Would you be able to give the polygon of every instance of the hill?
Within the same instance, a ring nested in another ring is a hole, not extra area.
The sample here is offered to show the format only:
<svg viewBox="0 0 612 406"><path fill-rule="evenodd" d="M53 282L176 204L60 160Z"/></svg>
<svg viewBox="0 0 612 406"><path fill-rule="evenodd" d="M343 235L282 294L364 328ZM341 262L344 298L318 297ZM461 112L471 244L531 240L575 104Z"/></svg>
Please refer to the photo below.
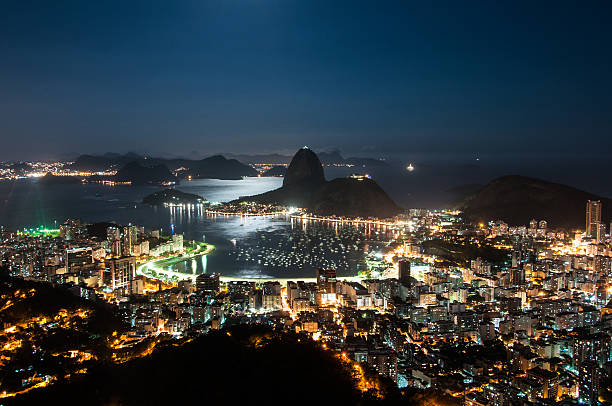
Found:
<svg viewBox="0 0 612 406"><path fill-rule="evenodd" d="M202 203L206 201L203 197L195 194L186 193L175 189L164 189L166 190L159 191L149 195L143 198L143 204L155 205L172 204L197 204Z"/></svg>
<svg viewBox="0 0 612 406"><path fill-rule="evenodd" d="M235 159L227 159L221 155L216 155L197 161L184 161L182 165L188 168L184 175L196 178L229 179L241 179L245 176L257 176L257 171L250 166L244 164Z"/></svg>
<svg viewBox="0 0 612 406"><path fill-rule="evenodd" d="M142 166L152 167L162 165L172 172L180 169L179 173L181 177L226 179L240 179L244 176L257 176L257 171L250 166L244 164L234 159L227 159L220 155L213 156L199 160L185 159L169 159L140 156L134 153L129 153L124 155L108 153L102 156L84 155L79 156L69 168L75 170L97 172L119 168L131 163L136 162Z"/></svg>
<svg viewBox="0 0 612 406"><path fill-rule="evenodd" d="M388 163L382 160L370 158L365 158L353 157L351 158L347 158L345 161L346 164L350 164L359 167L366 168L370 168L389 167Z"/></svg>
<svg viewBox="0 0 612 406"><path fill-rule="evenodd" d="M284 177L287 171L287 167L278 165L274 166L268 170L261 174L261 176L268 177Z"/></svg>
<svg viewBox="0 0 612 406"><path fill-rule="evenodd" d="M7 404L112 404L135 405L190 404L250 404L260 397L271 397L264 403L281 404L298 396L297 404L319 404L323 395L325 404L385 404L401 398L398 388L389 381L368 372L367 378L381 389L376 393L363 393L358 389L351 369L343 364L332 352L323 350L317 343L302 339L297 334L277 333L265 328L238 326L226 331L215 332L194 339L180 346L170 345L155 350L150 356L136 359L121 365L102 365L90 368L88 374L77 380L61 383L8 400ZM386 398L378 400L377 393Z"/></svg>
<svg viewBox="0 0 612 406"><path fill-rule="evenodd" d="M325 183L324 171L321 162L315 153L311 150L307 148L301 148L294 156L286 172L283 182L283 187L294 187L298 186L304 188L313 188Z"/></svg>
<svg viewBox="0 0 612 406"><path fill-rule="evenodd" d="M500 219L512 225L527 225L531 219L545 219L551 227L556 227L576 229L585 229L585 209L587 200L601 200L603 205L602 219L606 224L610 222L610 209L612 202L608 199L568 186L532 178L515 175L497 178L476 192L464 199L458 206L469 220L480 222Z"/></svg>
<svg viewBox="0 0 612 406"><path fill-rule="evenodd" d="M158 184L164 182L172 182L177 180L175 176L171 174L167 167L161 164L152 166L144 166L135 161L127 164L118 171L114 177L114 180L118 182L130 182L133 184Z"/></svg>
<svg viewBox="0 0 612 406"><path fill-rule="evenodd" d="M254 201L267 204L278 204L306 208L315 214L351 217L374 217L383 218L392 217L400 213L402 209L394 203L382 188L372 179L338 178L328 182L325 179L322 165L317 156L313 151L307 148L302 148L295 155L288 168L281 188L259 195L246 197L239 199L245 201Z"/></svg>
<svg viewBox="0 0 612 406"><path fill-rule="evenodd" d="M11 277L6 269L0 268L0 323L3 327L3 332L0 336L0 356L2 368L0 368L0 392L3 396L1 401L4 406L12 398L5 397L31 388L44 377L61 377L73 375L95 363L109 361L112 356L107 339L115 331L122 331L126 326L116 314L116 308L106 303L86 300L78 296L82 292L80 287L62 285L58 286ZM72 357L68 355L75 350L87 356L81 357Z"/></svg>
<svg viewBox="0 0 612 406"><path fill-rule="evenodd" d="M349 217L369 217L388 218L397 215L401 210L378 184L374 181L370 179L337 178L326 183L316 191L310 203L309 208L315 213L326 216L337 215Z"/></svg>
<svg viewBox="0 0 612 406"><path fill-rule="evenodd" d="M81 155L70 165L70 169L87 172L101 172L109 169L113 167L120 167L131 162L143 159L144 158L134 153L129 153L124 155L109 153L99 156L97 155Z"/></svg>

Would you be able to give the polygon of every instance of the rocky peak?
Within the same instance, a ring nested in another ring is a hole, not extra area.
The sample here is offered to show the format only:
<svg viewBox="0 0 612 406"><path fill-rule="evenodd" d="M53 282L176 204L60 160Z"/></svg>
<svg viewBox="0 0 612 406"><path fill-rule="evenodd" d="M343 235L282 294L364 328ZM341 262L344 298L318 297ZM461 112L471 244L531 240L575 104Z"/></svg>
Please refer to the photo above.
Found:
<svg viewBox="0 0 612 406"><path fill-rule="evenodd" d="M324 173L322 165L316 154L310 149L306 147L303 147L295 154L288 168L283 181L283 187L300 186L317 186L323 184L325 181Z"/></svg>

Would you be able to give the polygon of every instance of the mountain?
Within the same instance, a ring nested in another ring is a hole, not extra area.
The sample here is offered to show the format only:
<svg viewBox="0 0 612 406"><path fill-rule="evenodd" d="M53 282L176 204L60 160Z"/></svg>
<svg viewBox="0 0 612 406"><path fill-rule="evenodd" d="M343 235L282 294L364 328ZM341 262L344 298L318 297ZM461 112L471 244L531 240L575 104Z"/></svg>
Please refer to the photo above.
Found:
<svg viewBox="0 0 612 406"><path fill-rule="evenodd" d="M268 170L261 174L261 176L268 177L284 177L287 171L287 167L279 165L275 166L274 166Z"/></svg>
<svg viewBox="0 0 612 406"><path fill-rule="evenodd" d="M114 176L114 180L118 182L130 182L133 184L157 184L168 181L172 182L177 180L175 176L171 174L167 167L164 165L142 166L139 162L135 161L127 164L117 171L116 175Z"/></svg>
<svg viewBox="0 0 612 406"><path fill-rule="evenodd" d="M283 182L283 187L293 187L298 186L306 188L317 187L325 182L323 167L317 155L311 150L307 148L301 148L294 156L286 172Z"/></svg>
<svg viewBox="0 0 612 406"><path fill-rule="evenodd" d="M326 216L339 215L349 217L367 217L389 218L398 214L401 210L378 184L373 179L338 178L327 182L315 192L310 204L310 209L315 213Z"/></svg>
<svg viewBox="0 0 612 406"><path fill-rule="evenodd" d="M346 161L345 160L341 155L339 150L332 150L334 151L326 152L320 152L317 154L322 164L326 165L343 163Z"/></svg>
<svg viewBox="0 0 612 406"><path fill-rule="evenodd" d="M302 148L294 156L288 168L281 188L259 195L241 198L242 201L254 201L267 204L278 204L306 208L315 214L351 217L376 217L383 218L392 217L400 213L402 209L396 205L379 185L373 180L366 178L338 178L328 182L324 177L322 164L316 154L308 148Z"/></svg>
<svg viewBox="0 0 612 406"><path fill-rule="evenodd" d="M69 166L69 169L86 172L98 172L103 171L109 168L113 164L113 159L103 156L81 155Z"/></svg>
<svg viewBox="0 0 612 406"><path fill-rule="evenodd" d="M389 166L387 162L379 159L368 158L364 158L352 157L353 158L348 158L344 161L346 164L350 164L355 166L364 168L373 167L385 167Z"/></svg>
<svg viewBox="0 0 612 406"><path fill-rule="evenodd" d="M584 229L586 204L588 200L601 200L603 205L602 219L607 225L610 221L612 200L564 185L527 177L515 175L497 178L476 192L464 199L458 206L467 218L474 221L483 222L500 219L511 225L527 225L531 219L545 219L551 227Z"/></svg>
<svg viewBox="0 0 612 406"><path fill-rule="evenodd" d="M172 171L182 168L180 172L181 176L196 178L235 179L240 179L244 176L257 176L257 171L251 167L240 162L234 159L227 159L220 155L213 156L199 160L181 159L169 159L150 157L146 157L133 153L129 153L124 155L111 153L107 153L101 156L87 155L81 155L68 168L75 170L91 172L99 172L123 167L129 163L136 162L143 166L152 167L159 165L163 165Z"/></svg>
<svg viewBox="0 0 612 406"><path fill-rule="evenodd" d="M275 153L269 154L261 154L253 155L241 154L223 153L224 156L233 158L248 164L286 164L290 163L292 157L290 156ZM321 152L317 153L320 160L324 165L333 164L344 163L344 159L338 150L333 150L329 152Z"/></svg>
<svg viewBox="0 0 612 406"><path fill-rule="evenodd" d="M390 165L383 160L371 158L355 157L344 158L338 150L333 150L326 152L320 152L316 153L319 159L323 165L350 164L361 167L385 167ZM241 154L223 153L224 156L233 158L248 164L283 164L290 163L292 157L279 154L269 154L251 155Z"/></svg>
<svg viewBox="0 0 612 406"><path fill-rule="evenodd" d="M226 157L235 159L243 163L248 164L289 164L291 157L289 156L278 154L263 154L251 155L243 154L223 153L222 155Z"/></svg>
<svg viewBox="0 0 612 406"><path fill-rule="evenodd" d="M244 164L235 159L227 159L221 155L216 155L197 161L186 161L184 166L189 168L185 173L185 175L197 178L230 179L241 179L245 176L257 176L257 171L250 166Z"/></svg>
<svg viewBox="0 0 612 406"><path fill-rule="evenodd" d="M69 169L86 172L101 172L112 168L113 167L120 167L134 161L139 161L143 159L143 157L134 153L128 153L123 155L112 153L106 153L100 156L96 155L80 155L69 167Z"/></svg>

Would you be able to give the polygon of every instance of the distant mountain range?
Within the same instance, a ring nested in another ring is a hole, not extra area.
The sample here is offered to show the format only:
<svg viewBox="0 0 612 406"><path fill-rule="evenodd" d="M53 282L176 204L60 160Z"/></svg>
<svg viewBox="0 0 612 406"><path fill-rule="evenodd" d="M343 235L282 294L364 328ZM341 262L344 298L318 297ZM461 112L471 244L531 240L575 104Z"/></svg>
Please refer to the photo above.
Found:
<svg viewBox="0 0 612 406"><path fill-rule="evenodd" d="M387 162L377 159L372 158L354 157L344 158L338 150L328 152L320 152L316 153L320 161L323 165L350 164L363 168L374 167L383 167L388 166ZM258 155L236 154L226 153L224 156L233 158L248 164L289 164L293 157L279 154L262 154Z"/></svg>
<svg viewBox="0 0 612 406"><path fill-rule="evenodd" d="M244 201L256 201L261 203L278 204L307 208L314 213L322 215L333 215L351 217L371 217L386 218L395 216L402 211L376 182L367 178L337 178L329 182L325 180L322 164L316 154L308 148L302 148L296 153L287 169L281 188L263 194L240 198Z"/></svg>
<svg viewBox="0 0 612 406"><path fill-rule="evenodd" d="M108 153L100 156L88 155L81 155L70 165L70 169L82 171L95 172L105 171L110 169L119 170L127 165L135 162L143 167L151 168L155 168L161 165L171 172L176 172L180 178L190 177L195 178L234 179L240 179L245 176L257 176L257 171L253 168L234 159L227 159L220 155L213 156L199 160L154 158L142 156L133 153L129 153L124 155ZM136 170L136 166L131 169Z"/></svg>
<svg viewBox="0 0 612 406"><path fill-rule="evenodd" d="M494 220L502 220L511 225L527 225L531 219L546 220L551 227L557 227L573 229L584 229L586 204L588 200L601 200L603 208L602 213L602 221L609 225L611 219L612 209L612 200L564 185L527 177L514 175L497 178L478 190L467 195L456 207L464 211L466 218L479 222Z"/></svg>
<svg viewBox="0 0 612 406"><path fill-rule="evenodd" d="M261 176L270 177L284 177L287 171L287 167L283 166L277 165L262 173Z"/></svg>
<svg viewBox="0 0 612 406"><path fill-rule="evenodd" d="M138 161L134 161L127 164L117 171L117 172L112 179L118 182L130 182L135 185L148 184L159 184L165 182L175 182L177 179L168 169L164 164L157 164L150 166L141 165Z"/></svg>

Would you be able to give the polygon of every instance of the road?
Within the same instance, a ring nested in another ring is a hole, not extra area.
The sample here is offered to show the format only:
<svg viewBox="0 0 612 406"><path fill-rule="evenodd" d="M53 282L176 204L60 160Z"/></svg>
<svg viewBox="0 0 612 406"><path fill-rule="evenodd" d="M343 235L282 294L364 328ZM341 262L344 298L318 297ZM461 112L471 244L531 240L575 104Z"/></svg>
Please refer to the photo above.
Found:
<svg viewBox="0 0 612 406"><path fill-rule="evenodd" d="M136 270L136 275L142 275L148 278L157 279L170 283L188 279L194 281L197 275L178 272L173 271L168 269L171 265L206 255L207 255L215 249L214 245L206 243L195 243L198 244L198 248L192 252L166 258L156 259L145 263L138 266Z"/></svg>

